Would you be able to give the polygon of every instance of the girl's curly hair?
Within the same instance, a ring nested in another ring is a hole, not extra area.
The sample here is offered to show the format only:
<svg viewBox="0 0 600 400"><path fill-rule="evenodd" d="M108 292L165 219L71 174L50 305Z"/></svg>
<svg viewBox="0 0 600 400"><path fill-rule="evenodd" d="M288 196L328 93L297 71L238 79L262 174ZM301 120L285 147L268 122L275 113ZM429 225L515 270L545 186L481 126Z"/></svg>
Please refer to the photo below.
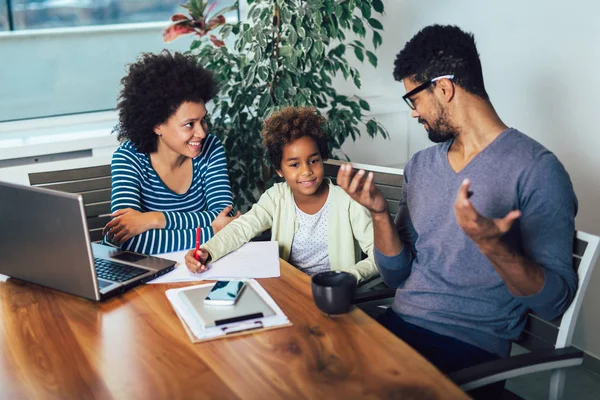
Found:
<svg viewBox="0 0 600 400"><path fill-rule="evenodd" d="M295 140L305 136L311 137L316 143L320 154L323 160L328 159L328 139L323 127L327 121L326 118L318 114L315 108L309 107L288 107L274 113L264 122L264 126L262 132L262 142L267 154L267 157L275 169L281 169L281 164L283 151L283 147Z"/></svg>
<svg viewBox="0 0 600 400"><path fill-rule="evenodd" d="M118 99L117 107L119 114L118 137L120 141L129 140L133 143L138 151L144 153L151 153L157 150L157 136L154 132L155 127L167 121L177 110L182 103L187 102L205 103L212 99L217 93L218 87L211 72L196 63L193 57L184 55L180 53L163 50L160 54L143 53L135 63L130 64L128 74L121 79L122 90Z"/></svg>

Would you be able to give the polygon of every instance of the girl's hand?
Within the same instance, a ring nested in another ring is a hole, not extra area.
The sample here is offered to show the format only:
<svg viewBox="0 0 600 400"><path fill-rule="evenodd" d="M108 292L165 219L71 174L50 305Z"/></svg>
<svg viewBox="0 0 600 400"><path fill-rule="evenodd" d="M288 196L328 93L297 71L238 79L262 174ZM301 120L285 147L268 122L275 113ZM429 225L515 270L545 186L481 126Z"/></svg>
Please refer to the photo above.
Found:
<svg viewBox="0 0 600 400"><path fill-rule="evenodd" d="M133 237L149 230L160 227L160 219L164 220L164 214L157 212L149 212L143 213L130 208L118 210L110 216L114 218L103 228L103 234L108 236L111 241L116 244L121 244Z"/></svg>
<svg viewBox="0 0 600 400"><path fill-rule="evenodd" d="M229 205L218 214L211 224L212 227L215 234L232 221L240 217L242 212L238 211L235 216L231 217L230 218L228 214L232 211L232 207L233 206Z"/></svg>
<svg viewBox="0 0 600 400"><path fill-rule="evenodd" d="M205 272L208 268L207 264L210 257L209 253L206 250L201 249L197 250L191 250L187 252L185 258L185 262L186 266L190 272L197 273ZM195 254L197 251L198 259L195 258Z"/></svg>

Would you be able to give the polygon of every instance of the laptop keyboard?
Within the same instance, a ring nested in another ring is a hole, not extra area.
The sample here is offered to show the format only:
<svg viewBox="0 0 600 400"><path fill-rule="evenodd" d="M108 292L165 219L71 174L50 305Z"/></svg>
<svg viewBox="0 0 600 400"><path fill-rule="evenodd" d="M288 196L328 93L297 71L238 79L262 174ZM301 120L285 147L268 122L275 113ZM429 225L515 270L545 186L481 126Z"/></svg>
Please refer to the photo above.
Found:
<svg viewBox="0 0 600 400"><path fill-rule="evenodd" d="M98 258L94 258L97 276L100 278L117 282L124 282L150 271L147 270L117 263L107 260Z"/></svg>

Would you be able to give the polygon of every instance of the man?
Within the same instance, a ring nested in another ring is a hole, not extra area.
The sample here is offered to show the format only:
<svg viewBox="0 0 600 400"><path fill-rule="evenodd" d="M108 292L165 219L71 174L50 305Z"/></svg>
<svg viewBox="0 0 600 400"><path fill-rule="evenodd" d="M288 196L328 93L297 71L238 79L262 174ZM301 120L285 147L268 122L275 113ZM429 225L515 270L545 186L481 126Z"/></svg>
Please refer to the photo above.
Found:
<svg viewBox="0 0 600 400"><path fill-rule="evenodd" d="M572 266L572 249L577 202L568 174L555 156L536 141L505 125L494 110L484 87L482 70L473 35L461 31L458 27L433 25L425 28L414 36L396 57L394 79L403 82L406 92L404 99L436 145L416 153L404 168L405 183L396 222L391 221L383 195L372 183L372 173L359 172L352 178L352 165L346 164L339 170L338 183L357 201L370 210L374 223L375 259L384 281L397 290L393 305L379 321L446 373L509 355L510 341L518 337L524 325L527 312L531 309L546 319L552 319L563 313L570 303L577 288L577 278Z"/></svg>

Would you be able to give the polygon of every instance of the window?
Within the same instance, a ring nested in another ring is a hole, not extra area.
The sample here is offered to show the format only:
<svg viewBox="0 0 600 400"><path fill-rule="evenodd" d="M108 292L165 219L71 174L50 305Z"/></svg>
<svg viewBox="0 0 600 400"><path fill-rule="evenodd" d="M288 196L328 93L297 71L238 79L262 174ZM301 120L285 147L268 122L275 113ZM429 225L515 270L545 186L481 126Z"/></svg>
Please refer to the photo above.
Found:
<svg viewBox="0 0 600 400"><path fill-rule="evenodd" d="M176 13L187 13L180 5L186 0L0 0L0 73L0 86L6 95L0 97L0 122L110 110L115 109L120 86L120 80L126 71L126 65L134 61L141 52L158 52L165 48L174 51L186 51L194 37L186 36L166 45L162 41L162 31L168 25L170 16ZM226 15L227 22L238 22L238 12L231 12ZM219 8L233 5L236 0L217 0Z"/></svg>
<svg viewBox="0 0 600 400"><path fill-rule="evenodd" d="M8 11L7 7L7 3L0 1L0 32L2 31L9 30Z"/></svg>
<svg viewBox="0 0 600 400"><path fill-rule="evenodd" d="M172 14L184 11L180 6L183 0L1 0L11 3L12 14L14 23L14 30L98 25L132 23L156 21L167 21ZM220 1L225 5L231 5L235 1ZM3 4L5 11L8 4Z"/></svg>

